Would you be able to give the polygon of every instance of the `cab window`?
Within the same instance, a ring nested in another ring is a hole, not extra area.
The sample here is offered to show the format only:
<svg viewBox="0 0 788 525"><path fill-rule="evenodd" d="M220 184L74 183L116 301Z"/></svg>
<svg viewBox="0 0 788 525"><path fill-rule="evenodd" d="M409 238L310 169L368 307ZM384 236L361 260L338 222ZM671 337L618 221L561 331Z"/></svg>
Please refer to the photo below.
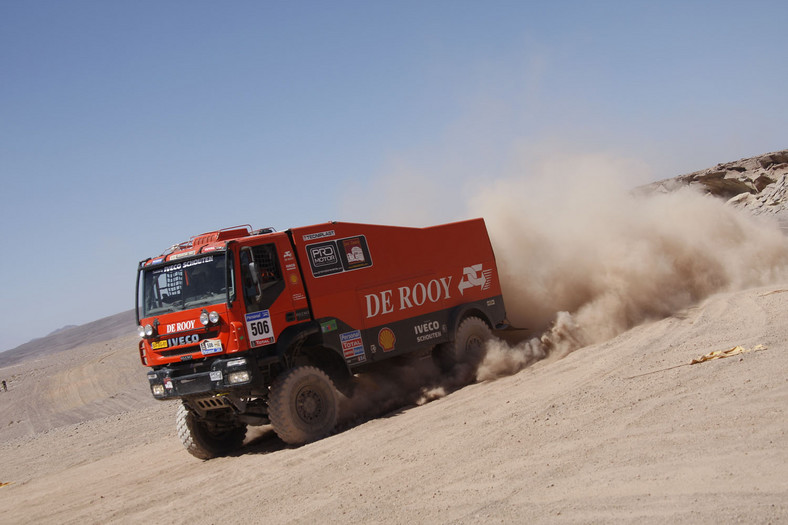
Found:
<svg viewBox="0 0 788 525"><path fill-rule="evenodd" d="M278 297L284 290L285 286L278 258L275 244L271 243L249 247L243 247L240 252L239 260L240 260L244 301L248 312L254 312L270 308Z"/></svg>

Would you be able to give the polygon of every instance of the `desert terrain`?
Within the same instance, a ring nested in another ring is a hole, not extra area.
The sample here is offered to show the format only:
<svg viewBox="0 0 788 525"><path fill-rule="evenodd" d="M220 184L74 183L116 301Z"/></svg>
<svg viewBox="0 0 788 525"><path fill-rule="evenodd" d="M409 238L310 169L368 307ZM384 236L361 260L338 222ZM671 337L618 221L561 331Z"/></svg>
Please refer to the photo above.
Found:
<svg viewBox="0 0 788 525"><path fill-rule="evenodd" d="M401 364L384 378L367 377L359 399L345 400L346 421L332 437L300 447L285 446L267 426L250 430L244 447L234 455L202 462L186 453L175 432L175 403L153 401L137 353L133 313L120 314L0 353L0 375L9 389L0 391L0 519L5 523L447 523L788 523L788 247L777 222L750 222L744 209L683 195L650 208L625 226L639 235L624 253L596 236L596 252L582 246L586 258L556 256L526 279L516 280L518 264L537 264L495 248L506 284L504 294L514 319L544 319L526 339L493 342L473 384L453 389L420 374L420 364ZM541 245L543 259L554 245L531 234L527 246ZM641 230L654 232L656 252L642 239ZM502 232L494 218L489 222L494 242ZM547 303L532 284L537 281L554 302ZM385 402L400 385L397 407ZM682 226L659 229L670 218ZM703 212L684 216L684 208ZM549 242L568 243L554 235ZM717 351L718 359L702 359Z"/></svg>
<svg viewBox="0 0 788 525"><path fill-rule="evenodd" d="M40 398L64 409L77 404L107 406L108 415L7 440L8 423L2 432L0 508L5 523L138 523L151 520L179 523L336 523L590 522L777 523L788 521L788 374L788 283L715 296L670 318L643 324L605 343L585 347L559 360L544 360L513 375L471 385L420 406L408 406L347 429L321 441L297 448L289 448L262 426L238 455L202 462L187 454L174 434L174 403L156 403L127 391L146 389L119 385L123 370L144 385L143 370L135 370L133 340L123 337L59 362L61 374L48 374L34 362L1 371L16 374L10 390L1 394L4 420L29 383L40 389ZM739 346L753 351L690 365L693 358ZM111 360L119 365L117 374L102 374L101 365Z"/></svg>

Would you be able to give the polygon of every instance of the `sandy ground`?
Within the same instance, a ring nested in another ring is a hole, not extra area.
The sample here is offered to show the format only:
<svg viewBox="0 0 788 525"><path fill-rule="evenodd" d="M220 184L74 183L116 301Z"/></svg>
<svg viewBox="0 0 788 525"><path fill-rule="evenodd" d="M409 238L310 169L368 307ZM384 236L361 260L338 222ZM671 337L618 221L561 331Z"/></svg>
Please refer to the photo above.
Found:
<svg viewBox="0 0 788 525"><path fill-rule="evenodd" d="M78 348L46 360L26 362L0 370L10 389L0 394L0 483L0 520L5 523L452 523L486 522L530 523L788 523L788 284L716 296L676 316L637 327L610 341L579 350L560 360L544 360L514 375L469 386L427 404L402 409L299 448L286 447L266 426L250 432L249 442L238 455L201 462L185 452L174 432L175 404L150 400L132 336ZM692 358L741 345L749 350L760 344L767 348L690 366Z"/></svg>

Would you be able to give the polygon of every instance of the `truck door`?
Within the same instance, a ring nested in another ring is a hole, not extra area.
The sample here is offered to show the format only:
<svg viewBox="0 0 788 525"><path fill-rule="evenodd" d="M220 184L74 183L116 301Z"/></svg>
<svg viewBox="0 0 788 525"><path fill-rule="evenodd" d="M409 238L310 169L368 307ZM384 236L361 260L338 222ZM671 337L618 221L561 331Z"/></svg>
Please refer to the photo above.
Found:
<svg viewBox="0 0 788 525"><path fill-rule="evenodd" d="M310 318L303 287L289 243L283 238L275 241L241 248L239 256L241 271L242 294L246 310L245 319L250 345L256 347L275 343L278 336L287 325Z"/></svg>

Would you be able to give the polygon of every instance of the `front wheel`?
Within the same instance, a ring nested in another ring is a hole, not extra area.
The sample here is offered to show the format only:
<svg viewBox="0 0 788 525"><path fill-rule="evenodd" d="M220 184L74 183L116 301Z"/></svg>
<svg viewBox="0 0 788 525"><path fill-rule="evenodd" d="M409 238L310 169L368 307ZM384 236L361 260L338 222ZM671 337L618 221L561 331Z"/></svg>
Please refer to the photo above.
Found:
<svg viewBox="0 0 788 525"><path fill-rule="evenodd" d="M185 405L181 403L176 414L176 427L178 435L182 443L189 453L198 458L205 460L224 455L241 447L247 433L247 425L239 423L229 423L223 424L202 420Z"/></svg>
<svg viewBox="0 0 788 525"><path fill-rule="evenodd" d="M313 366L300 366L286 371L276 378L269 394L269 419L274 430L283 441L289 444L299 445L317 440L330 434L336 426L338 414L338 399L334 384L325 372Z"/></svg>

